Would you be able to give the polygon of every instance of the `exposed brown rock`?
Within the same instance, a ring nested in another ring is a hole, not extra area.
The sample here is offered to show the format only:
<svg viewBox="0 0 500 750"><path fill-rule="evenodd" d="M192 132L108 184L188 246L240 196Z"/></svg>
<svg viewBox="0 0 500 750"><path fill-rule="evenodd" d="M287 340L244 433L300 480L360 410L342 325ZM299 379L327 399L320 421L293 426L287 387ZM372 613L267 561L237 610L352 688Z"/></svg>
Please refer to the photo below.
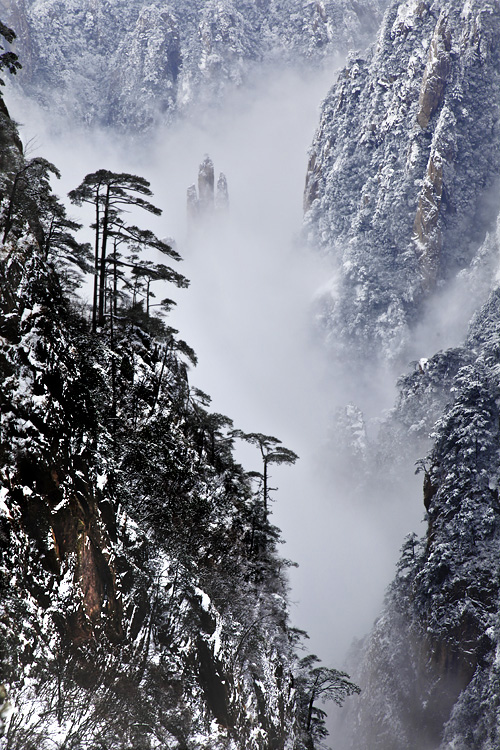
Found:
<svg viewBox="0 0 500 750"><path fill-rule="evenodd" d="M85 613L91 621L96 621L102 613L106 597L107 590L111 589L113 581L108 567L101 552L92 540L89 534L84 530L80 542L78 576L82 590Z"/></svg>
<svg viewBox="0 0 500 750"><path fill-rule="evenodd" d="M431 502L435 495L438 489L438 485L433 484L430 474L426 471L424 475L423 488L423 495L424 505L427 511L429 510Z"/></svg>
<svg viewBox="0 0 500 750"><path fill-rule="evenodd" d="M104 617L108 635L114 639L122 637L121 606L117 590L115 571L108 561L105 551L109 541L103 526L90 483L86 482L86 497L79 490L58 510L54 507L56 502L60 501L65 479L60 469L51 468L46 471L37 467L32 467L33 481L37 488L43 490L43 494L34 493L25 503L24 526L29 533L34 534L35 524L41 549L49 569L60 575L71 559L75 558L74 589L80 590L82 604L77 613L73 613L64 626L65 631L73 638L80 642L92 637L94 625ZM47 519L49 548L43 549L45 524L39 519Z"/></svg>
<svg viewBox="0 0 500 750"><path fill-rule="evenodd" d="M451 47L451 34L447 27L447 14L443 11L439 17L429 49L428 60L423 76L419 99L419 110L417 116L417 121L423 130L427 127L432 116L436 112L443 100L447 77L450 70L450 59L449 54Z"/></svg>
<svg viewBox="0 0 500 750"><path fill-rule="evenodd" d="M434 286L438 276L442 243L442 237L439 222L443 191L443 161L440 152L434 151L430 156L422 190L419 199L414 225L414 236L420 261L424 289L429 292Z"/></svg>

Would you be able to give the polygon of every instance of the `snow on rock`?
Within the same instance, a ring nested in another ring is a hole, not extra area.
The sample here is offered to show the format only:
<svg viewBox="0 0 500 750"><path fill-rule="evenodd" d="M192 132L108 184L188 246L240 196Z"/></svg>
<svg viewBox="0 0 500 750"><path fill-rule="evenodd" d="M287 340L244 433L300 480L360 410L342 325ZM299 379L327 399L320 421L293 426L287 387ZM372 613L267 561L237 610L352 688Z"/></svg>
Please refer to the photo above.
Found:
<svg viewBox="0 0 500 750"><path fill-rule="evenodd" d="M408 536L403 546L396 576L387 593L384 609L368 637L353 650L349 667L362 689L362 697L347 715L339 747L361 750L410 750L420 745L441 750L452 747L486 750L497 746L500 738L498 681L500 677L498 657L500 534L500 508L498 494L498 466L500 435L500 383L498 367L500 352L500 292L495 290L474 318L464 345L416 363L415 372L400 380L401 395L395 414L399 422L427 432L432 428L432 444L427 456L417 463L423 477L423 495L427 533L421 540L414 534Z"/></svg>
<svg viewBox="0 0 500 750"><path fill-rule="evenodd" d="M410 331L422 313L424 302L477 258L487 230L493 229L497 210L490 196L500 176L500 122L499 118L500 68L497 40L500 17L499 3L480 0L407 0L388 7L376 44L367 57L352 56L325 100L319 126L310 154L305 193L305 233L312 244L331 257L338 277L335 296L325 295L320 312L327 340L334 351L370 351L382 360L402 358L411 343Z"/></svg>

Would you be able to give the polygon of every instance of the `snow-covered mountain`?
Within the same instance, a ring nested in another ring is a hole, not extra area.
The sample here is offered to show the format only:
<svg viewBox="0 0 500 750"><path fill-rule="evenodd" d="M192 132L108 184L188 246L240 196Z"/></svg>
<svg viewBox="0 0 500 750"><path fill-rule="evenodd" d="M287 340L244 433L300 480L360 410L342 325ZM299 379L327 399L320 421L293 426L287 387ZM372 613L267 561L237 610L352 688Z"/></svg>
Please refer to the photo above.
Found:
<svg viewBox="0 0 500 750"><path fill-rule="evenodd" d="M184 345L169 328L158 337L133 311L96 340L67 302L37 239L37 214L27 202L2 253L2 472L0 544L3 605L0 695L0 722L12 732L9 749L71 737L75 750L90 725L92 742L115 743L122 713L130 720L121 746L252 749L313 748L321 738L321 711L309 712L316 673L297 660L294 649L298 633L288 623L286 582L275 544L277 531L262 513L264 473L247 475L233 459L230 421L208 411L205 395L190 388L180 354ZM499 558L499 291L494 290L498 258L498 181L500 174L500 5L498 0L393 0L384 14L376 44L368 54L354 53L323 103L320 125L311 149L305 192L305 235L334 264L334 277L317 308L329 346L366 385L376 359L398 363L416 355L411 372L398 379L399 396L376 436L356 403L340 409L330 439L334 477L346 495L377 497L414 469L415 454L423 481L424 538L408 535L383 610L371 633L353 649L349 666L363 693L352 703L335 740L342 750L496 750L500 741L498 721ZM184 116L198 116L234 86L244 86L275 65L318 65L331 54L364 44L381 16L384 2L138 2L3 0L4 19L18 30L24 92L64 118L134 132ZM0 187L5 208L23 160L14 126L3 112ZM428 352L432 326L463 330L475 314L463 341ZM191 214L198 213L203 190L191 189ZM202 172L212 187L213 165L206 159ZM93 658L100 668L97 680L89 667ZM16 700L30 710L16 713Z"/></svg>
<svg viewBox="0 0 500 750"><path fill-rule="evenodd" d="M498 2L486 0L397 0L387 9L376 45L367 57L353 56L324 102L320 125L311 150L305 194L306 229L311 241L332 257L336 268L334 291L323 297L320 315L333 347L376 351L383 359L407 352L427 299L459 272L474 267L476 281L481 263L490 276L489 260L496 247L482 245L487 231L493 229L498 208L496 194L500 170L499 125L500 59L498 40L500 13Z"/></svg>
<svg viewBox="0 0 500 750"><path fill-rule="evenodd" d="M55 112L88 124L103 124L126 130L147 128L155 122L168 121L196 105L198 113L222 99L226 89L249 80L251 73L262 76L262 64L308 66L354 46L365 46L378 25L385 0L366 0L362 3L352 0L246 0L240 3L229 0L179 0L168 2L136 0L84 0L77 2L70 0L2 0L0 7L4 20L18 32L16 49L23 60L24 71L19 80L24 92Z"/></svg>
<svg viewBox="0 0 500 750"><path fill-rule="evenodd" d="M340 419L344 454L353 453L359 492L369 492L375 478L386 483L391 473L412 472L410 457L420 446L425 536L409 535L403 545L395 579L387 591L385 605L370 634L354 647L348 665L363 690L360 699L348 709L337 737L341 750L488 749L499 746L498 701L498 544L500 528L498 498L499 308L496 272L499 258L498 226L500 39L500 3L469 0L402 1L390 3L376 45L367 57L353 56L326 99L310 158L305 195L305 230L311 241L334 260L336 276L318 309L330 347L357 364L418 354L411 372L398 380L399 397L372 444L365 436L362 415L353 408ZM473 318L461 344L432 354L433 325L459 329Z"/></svg>
<svg viewBox="0 0 500 750"><path fill-rule="evenodd" d="M342 748L361 750L405 750L416 747L444 750L448 748L484 750L497 747L500 741L498 718L498 624L500 507L498 502L499 388L499 293L496 289L475 317L464 345L435 355L402 382L398 414L408 416L407 404L413 401L413 428L427 417L430 403L447 403L433 429L433 445L427 456L418 464L423 476L423 503L425 507L427 532L422 539L411 533L404 542L396 576L387 593L385 606L370 635L353 650L351 665L363 690L361 699L344 719Z"/></svg>

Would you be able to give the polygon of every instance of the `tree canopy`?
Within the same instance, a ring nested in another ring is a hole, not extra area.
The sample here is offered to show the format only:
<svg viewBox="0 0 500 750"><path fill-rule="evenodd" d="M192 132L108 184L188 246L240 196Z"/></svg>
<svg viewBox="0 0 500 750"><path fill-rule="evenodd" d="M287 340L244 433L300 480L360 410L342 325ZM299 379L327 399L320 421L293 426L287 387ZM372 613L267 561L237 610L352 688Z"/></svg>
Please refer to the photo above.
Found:
<svg viewBox="0 0 500 750"><path fill-rule="evenodd" d="M310 654L299 661L299 669L297 677L297 682L300 698L301 710L306 731L309 736L311 747L314 747L314 742L328 735L325 724L326 712L316 706L318 701L324 702L331 701L342 707L346 697L361 692L359 687L351 682L347 673L323 666L313 666L321 662L315 654Z"/></svg>
<svg viewBox="0 0 500 750"><path fill-rule="evenodd" d="M180 287L188 286L187 278L163 264L155 266L139 260L140 253L148 248L157 250L176 261L182 259L173 247L160 239L150 230L143 230L136 226L125 223L122 215L133 208L140 208L159 217L163 211L148 200L152 193L149 182L143 177L127 173L119 173L101 169L95 172L87 174L80 185L69 193L70 200L77 205L90 204L95 208L95 222L90 226L94 231L94 284L92 326L95 333L97 326L104 326L106 307L106 285L110 260L113 267L113 294L116 299L119 270L128 267L134 269L136 282L139 278L146 279L146 306L149 311L149 286L152 280L159 279L167 280ZM131 261L127 263L117 254L120 244L132 250ZM108 249L113 241L113 252Z"/></svg>
<svg viewBox="0 0 500 750"><path fill-rule="evenodd" d="M13 75L22 67L16 54L10 50L5 48L4 44L0 44L0 50L2 51L0 54L0 71L6 70ZM15 32L10 28L0 21L0 35L9 46L15 40L16 36ZM5 85L5 81L0 77L0 85Z"/></svg>

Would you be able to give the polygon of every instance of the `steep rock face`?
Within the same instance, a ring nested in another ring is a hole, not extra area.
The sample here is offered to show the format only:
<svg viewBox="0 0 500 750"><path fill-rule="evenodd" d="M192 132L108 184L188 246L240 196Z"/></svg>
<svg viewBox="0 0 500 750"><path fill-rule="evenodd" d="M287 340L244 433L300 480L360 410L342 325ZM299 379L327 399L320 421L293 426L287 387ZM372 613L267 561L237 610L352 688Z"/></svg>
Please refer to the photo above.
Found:
<svg viewBox="0 0 500 750"><path fill-rule="evenodd" d="M159 115L175 107L177 83L182 63L182 54L179 25L176 19L167 7L144 6L141 10L132 30L125 34L116 52L116 57L119 62L110 72L109 90L111 97L109 104L109 118L112 122L118 120L126 127L132 127L139 111L150 112L155 110L157 106Z"/></svg>
<svg viewBox="0 0 500 750"><path fill-rule="evenodd" d="M214 168L213 163L209 157L206 157L200 166L198 177L198 185L199 207L202 213L213 210L214 206Z"/></svg>
<svg viewBox="0 0 500 750"><path fill-rule="evenodd" d="M15 174L21 167L23 163L23 147L16 128L10 117L8 110L3 99L0 96L0 200L2 200L9 194Z"/></svg>
<svg viewBox="0 0 500 750"><path fill-rule="evenodd" d="M229 207L229 195L227 179L224 173L220 173L217 181L217 185L215 199L215 206L216 210L221 211L227 211Z"/></svg>
<svg viewBox="0 0 500 750"><path fill-rule="evenodd" d="M343 748L362 750L404 750L417 747L432 750L451 748L482 750L497 747L500 735L498 720L498 622L500 518L498 458L500 385L498 380L500 293L496 290L475 318L464 346L437 355L401 383L400 414L415 415L415 395L419 391L425 398L421 406L421 416L430 407L435 416L443 402L448 402L434 427L432 450L420 466L424 476L424 499L428 532L422 540L411 534L403 546L396 577L388 592L384 611L353 660L359 665L356 677L364 691L360 703L346 719Z"/></svg>
<svg viewBox="0 0 500 750"><path fill-rule="evenodd" d="M334 345L379 349L385 358L403 349L422 301L434 292L436 286L470 264L494 216L488 213L488 192L496 186L499 174L499 125L500 53L498 43L500 9L497 2L464 2L460 0L407 0L392 3L386 12L377 44L367 59L353 57L324 102L320 125L311 151L305 191L305 225L311 241L332 257L338 274L333 295L324 297L320 316Z"/></svg>
<svg viewBox="0 0 500 750"><path fill-rule="evenodd" d="M309 3L299 0L283 3L277 0L234 2L230 0L206 0L146 3L142 0L110 3L92 0L75 3L64 0L22 0L18 2L4 0L0 5L5 20L18 30L18 50L24 65L24 71L19 83L29 95L71 120L112 125L124 129L144 128L158 121L166 121L196 103L206 106L219 102L228 86L239 85L247 79L255 63L317 63L330 54L344 51L354 44L366 44L378 25L385 0L325 0Z"/></svg>
<svg viewBox="0 0 500 750"><path fill-rule="evenodd" d="M214 163L207 154L199 167L198 176L198 188L193 184L187 189L187 213L190 227L194 228L201 223L212 220L216 215L223 216L229 207L229 196L227 179L223 172L219 173L216 188L215 181Z"/></svg>
<svg viewBox="0 0 500 750"><path fill-rule="evenodd" d="M0 746L14 750L55 747L153 748L158 740L168 747L207 746L291 748L300 734L292 672L292 635L286 631L285 580L270 576L261 556L254 576L245 551L252 524L248 481L236 463L230 469L224 445L204 432L202 411L195 407L196 432L191 434L184 408L190 400L184 367L171 352L139 327L115 335L112 351L103 341L92 341L78 317L72 319L53 272L43 262L33 240L2 249L0 368L2 379L0 453L0 680L2 687ZM119 394L110 390L112 362L118 362ZM160 371L169 382L164 394L158 395ZM127 401L134 411L133 421L126 426ZM109 424L113 400L118 411Z"/></svg>
<svg viewBox="0 0 500 750"><path fill-rule="evenodd" d="M9 494L20 512L16 520L19 532L32 540L45 571L61 578L69 560L73 559L74 575L81 592L80 603L68 608L59 625L74 642L91 638L92 624L104 617L111 638L121 635L121 607L116 585L116 573L108 551L110 539L99 505L99 495L90 474L91 455L96 446L91 439L96 430L95 416L86 384L93 378L75 347L63 347L64 336L59 320L62 311L54 278L41 267L33 246L27 245L22 254L14 253L2 267L2 406L2 465L4 504ZM56 594L53 585L46 589L36 585L33 597L39 596L41 607ZM33 392L32 400L27 399L23 387ZM49 330L53 338L54 346L48 338Z"/></svg>

